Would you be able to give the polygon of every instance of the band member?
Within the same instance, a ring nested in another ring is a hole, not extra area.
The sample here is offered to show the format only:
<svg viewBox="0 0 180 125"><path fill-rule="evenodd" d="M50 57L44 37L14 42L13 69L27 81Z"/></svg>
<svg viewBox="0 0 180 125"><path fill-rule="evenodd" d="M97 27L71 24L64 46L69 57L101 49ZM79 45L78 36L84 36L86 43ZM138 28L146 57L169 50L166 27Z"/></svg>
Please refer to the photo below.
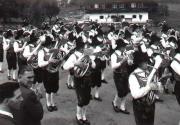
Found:
<svg viewBox="0 0 180 125"><path fill-rule="evenodd" d="M74 74L74 79L75 89L77 97L78 103L77 105L76 116L77 123L80 125L90 125L90 123L87 119L86 117L86 113L87 107L90 101L91 97L91 73L88 73L83 76L79 77ZM79 62L80 59L84 57L84 49L83 49L85 45L84 46L84 42L80 41L79 40L76 44L76 50L68 59L63 66L63 69L68 70L73 69L75 73L75 66L77 65L81 65L81 62ZM93 60L91 59L90 67L95 67L95 64Z"/></svg>
<svg viewBox="0 0 180 125"><path fill-rule="evenodd" d="M4 32L0 31L0 73L4 73L3 72L2 68L3 64L4 53L3 46L3 33Z"/></svg>
<svg viewBox="0 0 180 125"><path fill-rule="evenodd" d="M156 62L152 70L149 70L148 66L149 60L148 54L140 52L135 56L134 63L136 64L137 68L130 74L129 79L129 85L131 93L131 94L133 97L133 108L136 125L154 125L155 104L155 98L154 91L152 90L157 90L158 86L157 87L157 83L153 83L153 79L157 69L158 69L162 61L161 59Z"/></svg>
<svg viewBox="0 0 180 125"><path fill-rule="evenodd" d="M39 56L37 55L40 48L41 48L42 40L43 42L43 37L38 38L40 37L37 34L37 30L35 29L33 29L29 37L29 41L27 45L24 50L23 55L29 62L29 59L33 56ZM37 86L41 83L42 83L42 70L41 68L37 66L38 67L33 67L34 75L34 80L32 85L32 89L35 90L39 91L38 90Z"/></svg>
<svg viewBox="0 0 180 125"><path fill-rule="evenodd" d="M123 39L118 39L116 42L117 48L116 46L116 50L111 56L111 64L113 71L113 77L117 91L117 94L115 96L113 101L112 102L113 108L115 111L116 112L121 112L125 114L129 114L129 113L126 109L126 95L127 95L129 91L128 86L128 64L129 66L127 57L123 55L123 53L127 44L125 43L124 43ZM120 107L118 107L118 101L120 98L121 102Z"/></svg>
<svg viewBox="0 0 180 125"><path fill-rule="evenodd" d="M46 34L45 36L44 34L45 40L46 41L42 44L43 48L38 52L38 65L41 69L42 67L43 83L45 88L46 94L46 104L48 111L52 112L53 111L57 111L58 109L55 103L54 97L57 92L59 88L59 71L58 71L54 73L49 72L46 68L49 64L58 62L54 59L52 57L53 52L58 49L52 49L57 45L53 45L58 43L52 40L54 39L53 36L50 34Z"/></svg>
<svg viewBox="0 0 180 125"><path fill-rule="evenodd" d="M95 60L94 59L96 66L93 70L92 68L92 87L95 88L95 93L93 99L98 101L102 101L101 96L100 98L99 92L101 85L102 82L106 82L107 83L104 78L102 81L102 70L105 69L106 65L106 61L104 65L104 59L102 62L103 54L102 55L100 53L102 50L100 46L102 46L103 42L102 34L97 34L96 36L92 38L91 48L92 48L95 54L94 56ZM100 55L96 55L97 52L97 54L99 53Z"/></svg>
<svg viewBox="0 0 180 125"><path fill-rule="evenodd" d="M3 42L3 48L6 52L7 50L6 57L8 65L8 79L10 80L12 76L12 80L15 81L16 81L16 73L17 65L16 67L17 63L16 54L14 51L14 46L13 48L14 40L13 34L12 30L8 30L5 34L5 35L4 39L5 38ZM12 75L11 77L11 70L13 70Z"/></svg>
<svg viewBox="0 0 180 125"><path fill-rule="evenodd" d="M22 54L23 54L24 49L27 43L27 41L24 41L24 36L23 35L24 31L22 30L18 30L15 37L14 48L15 53L17 54L18 66L19 68L18 73L18 77L24 67L27 65L26 58L24 58Z"/></svg>

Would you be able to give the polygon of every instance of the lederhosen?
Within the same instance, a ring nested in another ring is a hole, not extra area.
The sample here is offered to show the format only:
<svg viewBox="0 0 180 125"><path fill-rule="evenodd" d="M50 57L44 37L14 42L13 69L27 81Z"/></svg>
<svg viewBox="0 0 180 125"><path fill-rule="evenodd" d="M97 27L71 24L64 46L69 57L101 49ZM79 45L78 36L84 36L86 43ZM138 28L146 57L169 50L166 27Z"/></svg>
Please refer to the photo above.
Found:
<svg viewBox="0 0 180 125"><path fill-rule="evenodd" d="M15 70L17 68L16 64L17 66L17 62L16 53L14 51L13 45L10 45L10 47L7 51L6 57L8 65L8 70L13 70L11 69ZM11 44L11 43L10 42L10 44Z"/></svg>
<svg viewBox="0 0 180 125"><path fill-rule="evenodd" d="M41 83L42 83L42 76L43 78L42 73L42 68L38 67L39 68L33 68L34 76L33 84L36 84L36 82ZM33 44L29 44L30 52L32 52L34 50L35 46Z"/></svg>
<svg viewBox="0 0 180 125"><path fill-rule="evenodd" d="M86 74L82 77L78 77L74 75L74 81L75 89L78 101L78 106L82 107L88 105L90 101L91 95L91 74ZM74 54L76 57L78 60L78 56L75 54Z"/></svg>
<svg viewBox="0 0 180 125"><path fill-rule="evenodd" d="M118 97L123 98L121 97L125 97L129 92L128 81L128 75L129 77L128 70L128 64L126 60L125 62L120 65L122 66L120 66L116 69L113 71L113 77L115 84L118 94ZM119 55L115 52L115 54L117 57L117 59Z"/></svg>
<svg viewBox="0 0 180 125"><path fill-rule="evenodd" d="M54 73L50 73L45 67L43 68L42 69L42 77L43 75L42 80L43 81L46 92L46 93L50 94L51 93L57 93L57 92L59 88L59 71L58 71ZM45 56L49 56L51 55L47 55L45 50L43 48L44 53L45 57L44 55L44 60L47 61L48 61L48 58Z"/></svg>
<svg viewBox="0 0 180 125"><path fill-rule="evenodd" d="M3 62L4 55L3 44L3 36L0 36L0 62Z"/></svg>
<svg viewBox="0 0 180 125"><path fill-rule="evenodd" d="M102 61L98 58L96 58L95 61L96 65L95 69L92 69L91 78L92 76L92 87L97 87L95 86L100 87L101 87L101 71L102 67L101 63Z"/></svg>
<svg viewBox="0 0 180 125"><path fill-rule="evenodd" d="M150 91L148 94L143 97L142 97L138 99L133 99L133 108L135 119L136 125L154 125L154 121L155 109L155 96L154 91ZM136 77L139 83L140 87L145 87L146 85L146 81L144 81L141 79L145 77L142 77L137 74L139 73L134 73L134 74ZM147 77L146 78L147 80Z"/></svg>
<svg viewBox="0 0 180 125"><path fill-rule="evenodd" d="M23 55L23 53L24 49L22 52L18 52L17 55L17 59L19 70L18 71L18 75L22 73L24 68L27 66L27 60ZM17 40L16 42L17 42L20 48L24 46L22 45L25 44L21 41Z"/></svg>

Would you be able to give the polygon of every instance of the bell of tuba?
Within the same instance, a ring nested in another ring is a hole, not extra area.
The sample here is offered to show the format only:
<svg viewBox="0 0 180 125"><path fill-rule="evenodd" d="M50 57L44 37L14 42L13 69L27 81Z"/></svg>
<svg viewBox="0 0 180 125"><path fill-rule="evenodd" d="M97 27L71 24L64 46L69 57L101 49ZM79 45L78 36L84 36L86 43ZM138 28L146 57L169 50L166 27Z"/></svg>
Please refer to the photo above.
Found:
<svg viewBox="0 0 180 125"><path fill-rule="evenodd" d="M77 77L89 76L91 74L90 65L91 61L89 56L87 55L86 55L82 57L74 67L74 75Z"/></svg>

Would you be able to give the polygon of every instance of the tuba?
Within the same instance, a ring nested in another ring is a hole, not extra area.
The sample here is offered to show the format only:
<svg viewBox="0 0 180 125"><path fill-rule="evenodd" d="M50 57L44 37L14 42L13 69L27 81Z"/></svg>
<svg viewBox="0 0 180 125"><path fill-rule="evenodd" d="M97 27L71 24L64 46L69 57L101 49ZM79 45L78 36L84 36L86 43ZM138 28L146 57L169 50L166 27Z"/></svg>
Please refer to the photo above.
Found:
<svg viewBox="0 0 180 125"><path fill-rule="evenodd" d="M74 67L74 75L77 77L89 76L91 73L91 62L90 55L94 54L93 53L93 49L88 48L90 49L85 49L84 51L84 55L78 59L78 60Z"/></svg>
<svg viewBox="0 0 180 125"><path fill-rule="evenodd" d="M74 75L77 77L89 76L91 73L90 68L91 66L90 65L91 61L89 56L87 55L84 56L79 60L77 64L75 64L74 69Z"/></svg>

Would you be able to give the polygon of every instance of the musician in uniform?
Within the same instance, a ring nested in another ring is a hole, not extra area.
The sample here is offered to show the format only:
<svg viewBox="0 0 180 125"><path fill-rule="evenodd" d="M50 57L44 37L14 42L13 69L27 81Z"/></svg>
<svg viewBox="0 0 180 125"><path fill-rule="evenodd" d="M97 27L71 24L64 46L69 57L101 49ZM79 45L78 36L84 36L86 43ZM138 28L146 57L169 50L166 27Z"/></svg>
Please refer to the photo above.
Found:
<svg viewBox="0 0 180 125"><path fill-rule="evenodd" d="M57 60L53 59L52 56L53 52L57 49L53 49L57 41L55 42L53 37L52 34L45 34L44 36L45 41L46 42L42 43L43 48L38 52L38 66L43 69L42 70L43 79L42 80L45 88L46 94L46 104L48 111L52 112L53 111L57 111L58 109L55 103L54 97L57 92L59 88L59 71L52 73L47 70L46 67L52 63L56 63Z"/></svg>
<svg viewBox="0 0 180 125"><path fill-rule="evenodd" d="M3 72L2 68L3 64L4 53L3 46L3 31L0 31L0 73L4 73Z"/></svg>
<svg viewBox="0 0 180 125"><path fill-rule="evenodd" d="M128 86L128 64L127 57L123 55L123 53L127 44L125 43L124 43L123 39L118 39L116 42L116 50L111 56L111 64L113 71L113 77L117 91L117 93L114 98L112 102L113 108L115 111L116 112L121 112L125 114L129 114L125 106L126 106L126 97L129 91ZM118 105L118 101L120 98L121 102L120 107Z"/></svg>
<svg viewBox="0 0 180 125"><path fill-rule="evenodd" d="M14 36L12 30L8 30L5 34L3 44L3 48L6 52L7 50L6 57L8 65L8 78L10 81L11 77L11 70L13 70L12 75L12 80L15 81L16 81L16 73L17 65L16 67L17 63L16 54L14 51L14 46L13 48L14 40Z"/></svg>
<svg viewBox="0 0 180 125"><path fill-rule="evenodd" d="M15 37L14 48L14 50L17 55L18 66L19 68L18 73L18 77L24 67L27 65L26 58L24 58L22 54L23 54L24 49L27 43L27 41L24 41L24 35L23 37L24 31L21 29L22 30L18 30Z"/></svg>
<svg viewBox="0 0 180 125"><path fill-rule="evenodd" d="M77 41L76 46L76 50L68 59L63 66L63 69L68 70L73 69L74 71L74 79L75 89L77 97L78 102L77 106L76 115L76 120L79 125L90 125L90 123L87 119L86 117L86 113L87 107L90 101L91 97L91 74L88 70L84 76L79 76L75 74L75 69L76 65L81 65L82 62L79 61L86 55L82 54L84 53L84 49L85 43L82 41ZM95 64L92 58L91 60L90 67L95 67Z"/></svg>
<svg viewBox="0 0 180 125"><path fill-rule="evenodd" d="M103 78L102 80L102 76L103 68L104 70L106 66L106 62L107 61L103 60L102 59L104 55L99 53L103 52L102 51L101 45L102 47L103 45L103 41L102 34L98 34L93 37L92 38L91 48L92 48L95 54L94 55L96 67L92 69L92 74L91 72L92 78L92 87L95 88L95 93L93 99L98 101L102 101L101 96L100 98L99 92L101 85L102 81L103 82L107 83L105 79Z"/></svg>
<svg viewBox="0 0 180 125"><path fill-rule="evenodd" d="M39 38L38 34L37 36L37 29L32 29L31 33L29 37L29 41L25 47L24 50L23 55L26 59L27 61L31 61L29 60L32 56L36 56L37 58L38 50L40 49L41 45L41 41L42 41L44 40L40 38L42 37ZM37 86L41 83L42 83L42 70L37 64L37 67L33 67L34 76L34 80L32 85L32 89L34 90L38 90Z"/></svg>
<svg viewBox="0 0 180 125"><path fill-rule="evenodd" d="M157 84L152 82L156 72L159 67L161 63L161 61L157 61L153 67L152 71L151 69L150 71L148 67L149 58L147 54L145 53L140 52L135 56L134 63L136 64L137 68L130 74L129 79L129 85L132 97L133 97L133 108L136 125L154 125L155 104L155 98L154 91L152 90L157 90L158 87Z"/></svg>

